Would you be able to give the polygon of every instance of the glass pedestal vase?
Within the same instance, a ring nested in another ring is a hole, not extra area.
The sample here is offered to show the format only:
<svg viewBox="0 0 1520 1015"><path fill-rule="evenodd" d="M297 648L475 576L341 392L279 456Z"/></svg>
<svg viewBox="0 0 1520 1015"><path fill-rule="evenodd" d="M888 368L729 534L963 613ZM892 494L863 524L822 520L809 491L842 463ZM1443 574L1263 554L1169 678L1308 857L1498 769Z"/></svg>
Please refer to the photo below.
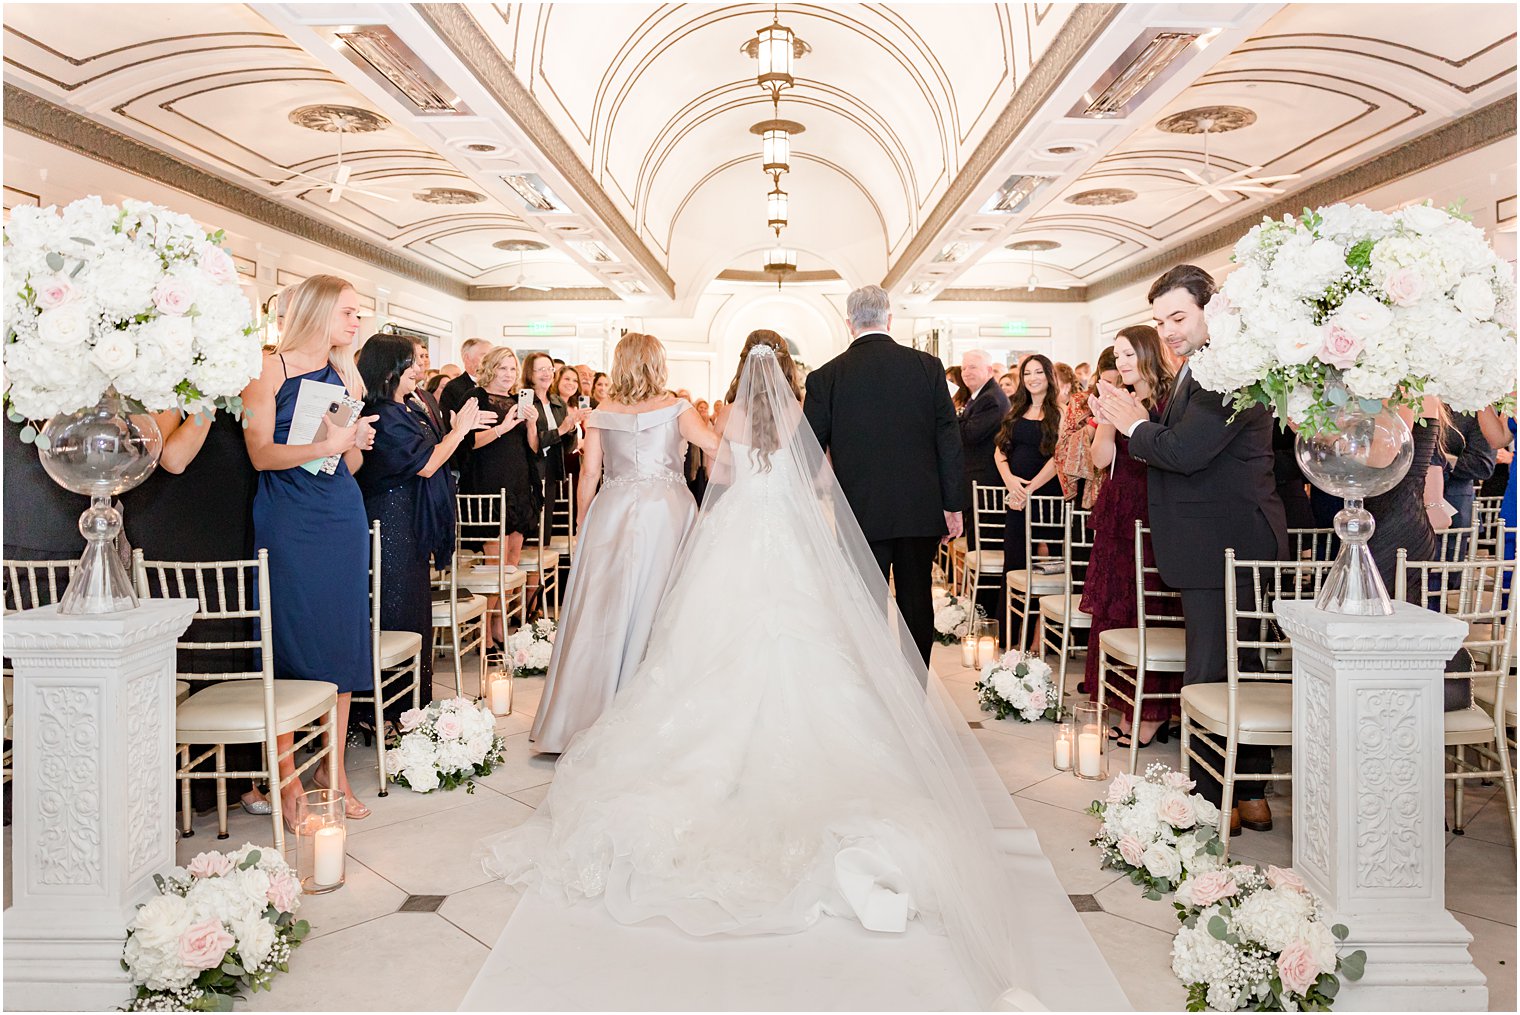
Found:
<svg viewBox="0 0 1520 1015"><path fill-rule="evenodd" d="M1341 549L1315 601L1316 608L1329 612L1361 616L1384 616L1393 614L1391 601L1368 544L1375 527L1372 515L1363 507L1364 498L1385 493L1395 488L1409 471L1414 455L1410 429L1398 414L1377 403L1367 404L1350 401L1333 417L1332 426L1312 435L1300 432L1295 441L1295 454L1303 474L1318 488L1343 499L1345 504L1335 517L1334 528L1341 541Z"/></svg>
<svg viewBox="0 0 1520 1015"><path fill-rule="evenodd" d="M50 477L65 489L91 497L91 506L80 515L79 528L86 541L85 550L58 608L65 615L103 614L136 608L137 597L116 548L116 538L122 531L122 514L112 504L113 497L137 486L151 474L161 455L162 435L150 414L132 413L126 401L113 389L108 389L96 405L73 412L56 415L45 424L37 443L41 464Z"/></svg>

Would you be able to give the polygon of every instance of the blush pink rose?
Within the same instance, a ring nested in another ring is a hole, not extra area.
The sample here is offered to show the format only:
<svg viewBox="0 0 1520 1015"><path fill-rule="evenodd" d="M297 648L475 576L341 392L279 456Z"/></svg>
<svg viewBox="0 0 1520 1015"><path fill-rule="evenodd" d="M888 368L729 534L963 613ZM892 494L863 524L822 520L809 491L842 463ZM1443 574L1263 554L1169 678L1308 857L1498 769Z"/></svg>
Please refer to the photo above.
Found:
<svg viewBox="0 0 1520 1015"><path fill-rule="evenodd" d="M268 901L280 912L292 912L301 893L300 881L290 872L280 872L271 875L267 896Z"/></svg>
<svg viewBox="0 0 1520 1015"><path fill-rule="evenodd" d="M425 717L425 710L414 708L403 712L400 717L400 723L403 731L409 731L416 727Z"/></svg>
<svg viewBox="0 0 1520 1015"><path fill-rule="evenodd" d="M1385 280L1383 287L1385 292L1396 306L1407 307L1418 302L1423 292L1424 283L1418 272L1411 268L1405 267L1394 270Z"/></svg>
<svg viewBox="0 0 1520 1015"><path fill-rule="evenodd" d="M1212 905L1223 898L1236 894L1237 886L1233 877L1228 871L1211 871L1206 873L1189 877L1192 905L1201 908Z"/></svg>
<svg viewBox="0 0 1520 1015"><path fill-rule="evenodd" d="M520 668L526 666L528 662L528 653L526 649L518 649L514 655L514 663Z"/></svg>
<svg viewBox="0 0 1520 1015"><path fill-rule="evenodd" d="M41 309L53 309L68 301L73 291L71 284L64 276L54 274L42 280L34 280L33 283L37 306Z"/></svg>
<svg viewBox="0 0 1520 1015"><path fill-rule="evenodd" d="M221 248L214 246L207 246L203 251L199 260L199 269L217 283L228 283L238 281L236 265L228 254Z"/></svg>
<svg viewBox="0 0 1520 1015"><path fill-rule="evenodd" d="M1319 968L1308 947L1301 943L1295 942L1281 952L1277 960L1277 967L1284 990L1301 995L1306 993L1313 985L1319 976Z"/></svg>
<svg viewBox="0 0 1520 1015"><path fill-rule="evenodd" d="M1179 771L1173 770L1167 772L1163 777L1163 784L1169 788L1180 790L1184 792L1189 792L1195 787L1195 781Z"/></svg>
<svg viewBox="0 0 1520 1015"><path fill-rule="evenodd" d="M1037 712L1044 712L1047 706L1046 694L1043 690L1031 693L1029 700L1030 708Z"/></svg>
<svg viewBox="0 0 1520 1015"><path fill-rule="evenodd" d="M1107 804L1119 804L1126 800L1132 792L1137 781L1130 773L1120 773L1111 780L1107 795Z"/></svg>
<svg viewBox="0 0 1520 1015"><path fill-rule="evenodd" d="M231 859L224 854L213 852L203 852L196 855L186 866L187 872L197 878L219 877L228 875L234 870L235 866Z"/></svg>
<svg viewBox="0 0 1520 1015"><path fill-rule="evenodd" d="M1143 864L1144 856L1144 849L1141 843L1132 835L1125 835L1118 841L1117 846L1122 857L1129 865L1138 867Z"/></svg>
<svg viewBox="0 0 1520 1015"><path fill-rule="evenodd" d="M1342 369L1348 369L1354 366L1357 358L1364 347L1363 340L1335 324L1326 324L1323 329L1324 343L1319 355L1320 359L1329 365Z"/></svg>
<svg viewBox="0 0 1520 1015"><path fill-rule="evenodd" d="M182 963L190 969L200 971L218 966L226 953L235 943L235 938L225 930L220 920L207 919L190 927L181 935L179 945L179 956Z"/></svg>
<svg viewBox="0 0 1520 1015"><path fill-rule="evenodd" d="M1162 797L1157 806L1158 817L1163 822L1177 828L1191 828L1196 822L1196 813L1192 803L1184 794L1173 792Z"/></svg>
<svg viewBox="0 0 1520 1015"><path fill-rule="evenodd" d="M173 277L162 279L154 289L152 296L155 307L163 314L177 316L183 315L191 309L192 299L189 287L182 281Z"/></svg>
<svg viewBox="0 0 1520 1015"><path fill-rule="evenodd" d="M463 723L455 712L447 712L440 715L435 723L434 728L440 738L446 740L457 740L463 731Z"/></svg>
<svg viewBox="0 0 1520 1015"><path fill-rule="evenodd" d="M1269 865L1267 869L1267 878L1269 886L1274 889L1284 887L1302 892L1306 892L1306 887L1301 877L1291 868L1283 868Z"/></svg>

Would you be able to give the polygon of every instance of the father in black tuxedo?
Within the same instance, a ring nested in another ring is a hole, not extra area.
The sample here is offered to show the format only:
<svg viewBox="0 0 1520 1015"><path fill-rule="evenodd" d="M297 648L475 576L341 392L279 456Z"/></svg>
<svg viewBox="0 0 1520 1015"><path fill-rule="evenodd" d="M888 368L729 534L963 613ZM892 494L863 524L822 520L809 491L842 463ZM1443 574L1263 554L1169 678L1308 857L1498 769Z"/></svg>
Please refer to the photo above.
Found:
<svg viewBox="0 0 1520 1015"><path fill-rule="evenodd" d="M944 376L944 364L934 356L896 344L888 332L892 321L886 291L870 285L848 295L847 314L853 341L846 351L808 374L804 412L822 448L829 453L836 476L885 577L894 578L898 607L926 663L933 643L932 564L938 542L961 535L965 477L960 434Z"/></svg>
<svg viewBox="0 0 1520 1015"><path fill-rule="evenodd" d="M975 506L973 495L973 484L1000 486L1002 482L995 463L996 435L1010 407L1009 399L997 382L988 353L980 350L970 350L962 356L962 381L973 395L959 415L959 425L966 473L965 500L967 511L965 528L968 536L968 549L976 549Z"/></svg>
<svg viewBox="0 0 1520 1015"><path fill-rule="evenodd" d="M1154 551L1162 579L1181 594L1186 627L1185 685L1227 680L1224 586L1224 550L1233 546L1238 559L1286 559L1287 553L1285 511L1276 489L1272 443L1273 418L1267 409L1257 405L1234 416L1223 395L1204 389L1184 364L1159 423L1150 422L1145 407L1129 393L1102 381L1089 403L1098 417L1130 436L1130 456L1148 464L1148 496ZM1209 342L1204 309L1216 290L1212 277L1194 265L1180 265L1155 281L1148 296L1160 337L1183 362ZM1230 816L1232 833L1240 826L1269 831L1272 820L1260 780L1235 782L1236 807ZM1236 771L1263 773L1271 771L1270 747L1240 746ZM1222 787L1207 773L1195 768L1199 792L1218 804ZM1248 588L1239 587L1240 602L1250 602Z"/></svg>

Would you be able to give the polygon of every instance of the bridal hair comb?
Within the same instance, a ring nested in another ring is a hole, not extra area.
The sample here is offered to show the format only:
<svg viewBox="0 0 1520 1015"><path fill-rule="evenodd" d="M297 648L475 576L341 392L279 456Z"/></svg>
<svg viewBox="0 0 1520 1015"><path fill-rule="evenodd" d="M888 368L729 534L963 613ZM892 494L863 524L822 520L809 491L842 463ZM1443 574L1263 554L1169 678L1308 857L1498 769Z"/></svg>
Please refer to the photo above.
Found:
<svg viewBox="0 0 1520 1015"><path fill-rule="evenodd" d="M768 357L773 358L777 355L775 349L771 345L761 342L752 347L748 355L754 357Z"/></svg>

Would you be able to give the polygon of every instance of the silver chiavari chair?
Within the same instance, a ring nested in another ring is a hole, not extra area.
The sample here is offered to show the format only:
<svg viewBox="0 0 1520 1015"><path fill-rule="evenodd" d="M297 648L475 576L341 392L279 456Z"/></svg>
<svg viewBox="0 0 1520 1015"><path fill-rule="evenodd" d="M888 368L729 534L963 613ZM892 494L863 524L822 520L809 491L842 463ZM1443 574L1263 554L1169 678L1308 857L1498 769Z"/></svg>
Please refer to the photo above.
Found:
<svg viewBox="0 0 1520 1015"><path fill-rule="evenodd" d="M1503 531L1502 507L1503 497L1479 497L1474 498L1473 525L1477 531L1476 540L1476 548L1470 556L1499 557Z"/></svg>
<svg viewBox="0 0 1520 1015"><path fill-rule="evenodd" d="M1039 597L1060 592L1065 580L1065 553L1060 541L1063 537L1065 501L1061 496L1032 496L1027 499L1024 512L1024 529L1021 534L1005 533L1005 541L1020 537L1024 542L1026 567L1007 572L1004 583L1004 640L1010 649L1016 647L1022 652L1032 641L1029 629L1031 619L1039 619ZM1020 619L1018 643L1014 645L1012 634L1014 616Z"/></svg>
<svg viewBox="0 0 1520 1015"><path fill-rule="evenodd" d="M1061 574L1062 586L1060 593L1039 596L1040 638L1040 653L1055 652L1059 657L1057 689L1057 700L1064 702L1068 658L1077 650L1074 636L1077 631L1090 629L1093 618L1079 608L1093 545L1090 511L1076 508L1074 502L1066 502L1063 529L1066 568Z"/></svg>
<svg viewBox="0 0 1520 1015"><path fill-rule="evenodd" d="M1001 485L986 485L973 483L973 508L975 515L978 549L965 551L962 556L961 573L959 587L963 596L969 596L974 604L978 592L999 588L1002 581L1006 519L1006 488Z"/></svg>
<svg viewBox="0 0 1520 1015"><path fill-rule="evenodd" d="M370 532L371 554L370 577L370 619L372 690L366 694L356 692L351 695L351 704L370 703L373 707L380 798L388 795L388 779L385 763L385 708L410 694L412 708L421 707L422 662L424 641L421 635L413 631L383 630L381 621L382 585L383 580L381 530L380 521L372 521Z"/></svg>
<svg viewBox="0 0 1520 1015"><path fill-rule="evenodd" d="M506 495L504 490L489 494L456 494L457 519L454 563L459 587L488 598L485 616L488 640L492 615L500 620L504 637L508 628L508 618L516 612L520 624L525 622L527 573L523 569L506 563Z"/></svg>

